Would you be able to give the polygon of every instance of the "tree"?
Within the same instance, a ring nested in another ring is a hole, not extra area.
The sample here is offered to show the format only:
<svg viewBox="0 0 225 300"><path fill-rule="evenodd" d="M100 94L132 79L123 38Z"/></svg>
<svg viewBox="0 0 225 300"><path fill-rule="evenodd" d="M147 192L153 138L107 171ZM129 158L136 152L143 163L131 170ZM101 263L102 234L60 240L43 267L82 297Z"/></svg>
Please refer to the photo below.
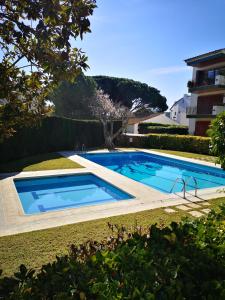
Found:
<svg viewBox="0 0 225 300"><path fill-rule="evenodd" d="M95 96L96 90L96 83L91 77L87 77L82 74L77 77L76 82L71 82L65 81L61 82L58 88L56 88L50 96L50 100L54 103L55 107L55 114L61 116L72 118L89 118L92 116L90 106Z"/></svg>
<svg viewBox="0 0 225 300"><path fill-rule="evenodd" d="M218 161L221 165L221 166L225 171L225 112L221 112L212 122L210 128L208 131L209 136L210 134L211 140L211 151L214 155L218 156Z"/></svg>
<svg viewBox="0 0 225 300"><path fill-rule="evenodd" d="M131 113L129 109L119 103L115 103L111 100L109 95L104 93L102 89L98 89L96 93L96 97L95 101L91 107L93 115L99 119L103 126L103 130L105 142L105 146L110 150L114 149L114 140L123 132L127 125L129 117ZM115 132L114 128L114 121L120 121L121 125Z"/></svg>
<svg viewBox="0 0 225 300"><path fill-rule="evenodd" d="M80 49L71 47L71 42L78 37L83 38L83 34L90 32L90 23L88 17L92 14L96 4L95 0L64 1L60 0L51 0L47 1L43 0L16 0L6 1L0 0L0 43L2 54L2 58L0 64L0 99L4 99L6 103L0 106L0 138L10 136L20 126L28 125L32 124L43 116L46 112L45 100L51 89L62 80L74 80L79 73L87 68L87 58Z"/></svg>
<svg viewBox="0 0 225 300"><path fill-rule="evenodd" d="M166 103L167 99L163 96L160 93L156 88L151 87L144 83L124 78L119 78L104 76L95 76L93 77L97 84L98 88L102 89L105 93L109 94L111 99L116 103L120 103L130 108L132 107L133 103L137 98L141 100L140 104L145 107L148 106L150 110L153 110L159 112L165 111L168 107Z"/></svg>

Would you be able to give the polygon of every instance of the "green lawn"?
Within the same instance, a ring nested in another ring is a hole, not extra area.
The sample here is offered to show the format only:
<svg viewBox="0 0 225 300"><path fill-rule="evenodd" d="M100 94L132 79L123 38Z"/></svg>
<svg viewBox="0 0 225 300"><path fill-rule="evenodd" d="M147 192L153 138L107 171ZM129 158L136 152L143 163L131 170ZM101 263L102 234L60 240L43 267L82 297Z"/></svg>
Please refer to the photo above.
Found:
<svg viewBox="0 0 225 300"><path fill-rule="evenodd" d="M22 159L8 162L0 165L0 173L16 172L25 171L36 171L45 170L62 169L66 169L81 168L82 166L64 157L57 153L49 153L45 154L42 154L34 156L27 157Z"/></svg>
<svg viewBox="0 0 225 300"><path fill-rule="evenodd" d="M68 245L72 243L78 244L83 242L88 239L100 240L111 234L107 227L107 222L121 225L132 226L136 223L145 226L156 222L163 225L167 225L172 221L179 221L182 217L189 216L188 213L181 211L171 214L166 213L163 209L156 209L147 211L104 219L70 225L44 230L0 238L0 269L4 269L4 274L12 274L22 262L32 268L39 268L41 265L54 260L56 255L66 254L68 250ZM0 172L36 171L41 170L61 169L72 168L79 168L81 166L70 160L63 157L56 153L49 153L30 157L23 159L3 164L0 167ZM163 150L155 150L161 152L191 158L195 158L207 161L214 162L215 157L210 156L177 151ZM220 203L225 201L225 197L214 200L211 200L211 207L216 207Z"/></svg>
<svg viewBox="0 0 225 300"><path fill-rule="evenodd" d="M15 271L20 264L23 263L32 268L39 268L41 265L54 260L56 255L60 255L68 253L68 245L73 244L79 244L89 239L100 240L108 236L110 232L107 226L107 222L131 227L136 224L145 226L156 223L161 224L162 226L170 224L173 221L180 221L182 217L191 216L187 213L180 210L175 213L171 214L166 213L163 209L156 209L147 211L108 218L75 224L63 226L55 228L10 236L2 237L0 239L0 269L4 270L4 274L10 274ZM216 208L221 203L225 203L225 197L209 201L211 204L210 208Z"/></svg>
<svg viewBox="0 0 225 300"><path fill-rule="evenodd" d="M183 157L197 159L209 162L215 163L216 158L217 157L208 155L200 154L193 153L187 152L176 151L170 150L154 149L151 150L163 153L175 155Z"/></svg>

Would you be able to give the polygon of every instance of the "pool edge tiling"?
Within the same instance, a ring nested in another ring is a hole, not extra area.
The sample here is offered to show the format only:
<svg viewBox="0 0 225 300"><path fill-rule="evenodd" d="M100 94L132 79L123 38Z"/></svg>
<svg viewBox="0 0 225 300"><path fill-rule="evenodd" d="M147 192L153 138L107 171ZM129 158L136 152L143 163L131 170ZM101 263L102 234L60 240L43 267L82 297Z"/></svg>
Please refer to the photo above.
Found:
<svg viewBox="0 0 225 300"><path fill-rule="evenodd" d="M202 189L198 193L198 198L188 194L188 200L182 199L180 193L168 195L160 192L106 168L81 157L75 151L65 151L59 153L85 167L80 169L51 170L47 171L23 172L16 174L2 174L0 182L0 236L9 235L24 232L50 228L69 224L82 222L86 221L138 212L162 207L175 206L181 204L186 204L192 202L197 202L207 200L224 196L224 194L218 192L217 188ZM39 214L29 215L24 214L13 180L20 178L67 175L80 174L91 173L106 181L112 185L133 196L132 201L126 200L93 206L89 206L78 208L70 208L62 210L48 212ZM203 165L214 166L214 164L198 162ZM140 150L150 154L151 150L142 149ZM190 159L183 159L190 162L197 162ZM106 150L98 150L98 152L106 152ZM166 157L170 157L170 155L162 155ZM124 149L119 150L124 152Z"/></svg>
<svg viewBox="0 0 225 300"><path fill-rule="evenodd" d="M49 212L50 211L58 211L70 208L99 205L120 201L133 199L133 196L112 185L106 181L91 173L70 175L48 176L32 178L14 179L14 183L24 212L27 215Z"/></svg>
<svg viewBox="0 0 225 300"><path fill-rule="evenodd" d="M195 181L198 190L217 187L219 188L225 185L225 171L214 167L186 161L181 159L168 158L161 155L154 154L141 151L134 151L136 152L128 151L130 152L96 153L92 153L80 154L80 156L102 166L129 178L164 193L169 194L182 191L183 185L180 181L175 184L177 179L182 179L185 184L186 190L190 191L195 189L194 184Z"/></svg>

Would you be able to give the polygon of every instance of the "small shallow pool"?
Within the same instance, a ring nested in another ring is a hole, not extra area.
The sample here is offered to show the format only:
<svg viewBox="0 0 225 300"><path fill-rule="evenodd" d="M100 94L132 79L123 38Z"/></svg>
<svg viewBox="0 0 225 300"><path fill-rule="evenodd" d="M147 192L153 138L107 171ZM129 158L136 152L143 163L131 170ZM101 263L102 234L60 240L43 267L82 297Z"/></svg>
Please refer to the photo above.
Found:
<svg viewBox="0 0 225 300"><path fill-rule="evenodd" d="M186 191L195 189L195 186L193 178L196 180L198 189L202 189L225 186L225 172L221 169L185 161L178 159L169 158L161 155L150 154L145 152L138 151L136 152L127 152L88 154L82 154L81 156L89 160L106 167L112 170L164 193L181 192L183 186L180 182L173 187L175 180L179 178L183 179L187 182Z"/></svg>
<svg viewBox="0 0 225 300"><path fill-rule="evenodd" d="M124 200L132 199L133 197L96 176L92 174L57 176L36 178L22 179L13 179L25 214L34 214L71 208L96 205Z"/></svg>

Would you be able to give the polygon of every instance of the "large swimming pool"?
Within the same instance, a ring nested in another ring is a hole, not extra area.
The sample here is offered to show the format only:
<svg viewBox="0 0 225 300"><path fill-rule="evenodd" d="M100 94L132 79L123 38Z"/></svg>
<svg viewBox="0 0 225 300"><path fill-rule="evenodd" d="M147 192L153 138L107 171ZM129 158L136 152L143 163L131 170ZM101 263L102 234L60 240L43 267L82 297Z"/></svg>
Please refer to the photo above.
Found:
<svg viewBox="0 0 225 300"><path fill-rule="evenodd" d="M123 175L149 186L164 193L180 192L184 188L182 184L178 182L173 188L174 182L178 177L187 181L186 191L195 189L195 186L193 178L196 180L198 189L202 189L225 186L225 171L218 168L210 167L177 159L169 158L159 155L151 154L144 152L124 152L122 153L119 152L115 153L87 154L80 155L85 158L110 169Z"/></svg>
<svg viewBox="0 0 225 300"><path fill-rule="evenodd" d="M115 202L127 199L132 199L133 197L96 176L92 174L83 174L81 175L78 174L74 175L58 176L22 179L13 179L25 214L33 214L78 207L98 205L101 204Z"/></svg>

